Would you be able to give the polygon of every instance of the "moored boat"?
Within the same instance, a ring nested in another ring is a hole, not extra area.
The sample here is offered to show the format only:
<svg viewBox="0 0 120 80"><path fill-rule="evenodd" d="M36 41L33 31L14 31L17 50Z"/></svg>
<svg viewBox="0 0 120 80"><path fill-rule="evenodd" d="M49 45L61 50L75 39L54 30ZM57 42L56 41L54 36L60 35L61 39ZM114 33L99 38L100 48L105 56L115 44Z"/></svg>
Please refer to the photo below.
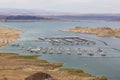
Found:
<svg viewBox="0 0 120 80"><path fill-rule="evenodd" d="M78 49L77 47L76 52L78 55L82 55L82 52L79 47Z"/></svg>
<svg viewBox="0 0 120 80"><path fill-rule="evenodd" d="M66 51L66 53L70 55L71 53L71 48L67 48Z"/></svg>
<svg viewBox="0 0 120 80"><path fill-rule="evenodd" d="M63 48L59 48L57 51L57 54L62 54L63 52Z"/></svg>

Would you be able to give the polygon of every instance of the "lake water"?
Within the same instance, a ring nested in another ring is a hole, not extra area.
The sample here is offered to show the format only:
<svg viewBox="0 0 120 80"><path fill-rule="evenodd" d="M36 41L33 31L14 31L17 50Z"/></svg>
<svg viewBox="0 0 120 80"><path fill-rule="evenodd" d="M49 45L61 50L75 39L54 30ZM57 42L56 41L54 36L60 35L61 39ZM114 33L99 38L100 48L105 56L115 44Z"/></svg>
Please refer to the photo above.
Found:
<svg viewBox="0 0 120 80"><path fill-rule="evenodd" d="M60 54L59 55L55 53L51 55L49 54L44 54L38 53L42 55L42 56L38 58L48 60L51 62L55 62L57 61L65 63L63 67L72 68L79 68L84 70L94 75L102 75L107 76L109 80L120 80L120 42L120 38L110 37L98 37L94 35L85 34L75 33L71 33L61 32L60 30L68 29L76 26L89 27L107 27L116 28L120 28L120 22L114 22L100 21L96 21L82 20L84 21L76 22L0 22L0 25L18 29L23 31L24 32L20 35L20 39L15 43L23 44L24 48L18 47L13 47L10 45L5 46L0 48L0 52L13 52L15 53L27 55L30 54L26 49L30 47L36 48L39 47L52 47L57 48L61 47L68 48L68 47L72 49L72 50L79 47L82 49L87 48L94 50L98 48L100 48L104 50L106 53L108 55L103 57L98 55L91 56L85 55L87 54L79 55L75 54L75 52L73 51L71 55L67 55L66 53ZM94 45L57 45L53 45L47 42L42 42L37 40L38 38L42 38L61 37L66 37L70 36L71 37L76 36L90 40L94 41L98 44ZM104 41L109 45L107 46L102 42Z"/></svg>

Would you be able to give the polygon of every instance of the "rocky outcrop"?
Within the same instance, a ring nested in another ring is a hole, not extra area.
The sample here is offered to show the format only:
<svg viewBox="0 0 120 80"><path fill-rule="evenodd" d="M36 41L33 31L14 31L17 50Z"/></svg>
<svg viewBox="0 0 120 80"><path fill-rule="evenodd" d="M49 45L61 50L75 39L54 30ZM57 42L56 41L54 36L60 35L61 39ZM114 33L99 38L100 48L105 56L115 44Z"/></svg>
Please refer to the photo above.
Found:
<svg viewBox="0 0 120 80"><path fill-rule="evenodd" d="M67 30L62 30L65 32L76 32L90 34L94 34L98 36L102 36L107 37L109 36L120 37L120 28L115 28L101 27L94 28L82 27L74 27L76 28L72 28Z"/></svg>
<svg viewBox="0 0 120 80"><path fill-rule="evenodd" d="M41 72L37 72L39 73L36 73L26 78L25 80L56 80L54 79L53 79L51 75L46 73Z"/></svg>

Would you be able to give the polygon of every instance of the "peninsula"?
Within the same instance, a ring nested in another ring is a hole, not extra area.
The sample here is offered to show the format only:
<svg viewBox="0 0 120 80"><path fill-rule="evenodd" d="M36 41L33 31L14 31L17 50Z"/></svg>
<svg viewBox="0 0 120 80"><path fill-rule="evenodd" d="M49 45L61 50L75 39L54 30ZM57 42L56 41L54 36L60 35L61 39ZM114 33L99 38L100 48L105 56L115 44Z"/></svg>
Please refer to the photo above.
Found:
<svg viewBox="0 0 120 80"><path fill-rule="evenodd" d="M73 27L75 28L71 28L67 30L61 30L64 32L72 32L79 33L92 34L99 36L105 37L109 37L113 36L114 37L119 37L120 39L120 28L115 28L101 27L92 28L88 27Z"/></svg>
<svg viewBox="0 0 120 80"><path fill-rule="evenodd" d="M0 47L14 42L19 38L19 33L20 35L21 31L16 29L5 27L0 27Z"/></svg>
<svg viewBox="0 0 120 80"><path fill-rule="evenodd" d="M44 60L39 59L38 61L37 57L40 55L30 55L26 56L20 55L13 53L0 53L0 80L32 80L30 79L26 79L27 77L36 73L43 72L41 73L45 73L51 75L51 78L53 79L43 79L46 80L107 80L106 77L103 76L99 77L92 76L92 75L87 73L82 70L78 69L67 69L69 68L63 69L59 69L63 64L64 63L57 62L51 63L45 60ZM44 80L42 79L33 79L36 80Z"/></svg>

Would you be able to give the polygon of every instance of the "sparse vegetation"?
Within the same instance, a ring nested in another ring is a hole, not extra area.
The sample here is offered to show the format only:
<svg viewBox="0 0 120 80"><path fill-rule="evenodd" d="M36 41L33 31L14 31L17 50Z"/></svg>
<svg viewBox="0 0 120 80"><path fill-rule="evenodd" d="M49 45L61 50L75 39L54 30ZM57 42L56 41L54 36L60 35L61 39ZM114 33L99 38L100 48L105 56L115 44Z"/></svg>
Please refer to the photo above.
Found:
<svg viewBox="0 0 120 80"><path fill-rule="evenodd" d="M17 56L13 56L9 58L18 59L20 58L25 59L37 59L38 56L41 56L39 55L18 55L20 56L16 55Z"/></svg>
<svg viewBox="0 0 120 80"><path fill-rule="evenodd" d="M43 63L50 63L46 60L38 60L38 62Z"/></svg>
<svg viewBox="0 0 120 80"><path fill-rule="evenodd" d="M63 63L59 62L55 62L53 63L55 67L59 67L63 66Z"/></svg>
<svg viewBox="0 0 120 80"><path fill-rule="evenodd" d="M64 63L59 62L51 63L45 60L39 60L36 58L40 55L27 55L29 56L24 55L20 55L13 53L0 53L0 72L1 70L0 75L0 79L3 79L3 76L1 75L5 75L5 77L9 80L23 80L27 77L34 73L41 72L43 72L49 74L54 78L58 80L82 80L86 79L93 80L106 80L106 78L104 77L97 77L93 76L90 74L86 73L82 70L78 69L72 69L68 68L62 69L56 69L58 68L64 65L62 64ZM15 75L17 76L14 76Z"/></svg>
<svg viewBox="0 0 120 80"><path fill-rule="evenodd" d="M1 51L0 56L5 56L14 55L14 56L19 54L13 53L2 53Z"/></svg>
<svg viewBox="0 0 120 80"><path fill-rule="evenodd" d="M104 76L99 76L101 77L96 77L96 80L106 80L108 79Z"/></svg>
<svg viewBox="0 0 120 80"><path fill-rule="evenodd" d="M70 74L73 75L75 75L85 77L91 77L92 75L84 72L83 70L79 69L67 68L64 68L59 70L66 71Z"/></svg>

